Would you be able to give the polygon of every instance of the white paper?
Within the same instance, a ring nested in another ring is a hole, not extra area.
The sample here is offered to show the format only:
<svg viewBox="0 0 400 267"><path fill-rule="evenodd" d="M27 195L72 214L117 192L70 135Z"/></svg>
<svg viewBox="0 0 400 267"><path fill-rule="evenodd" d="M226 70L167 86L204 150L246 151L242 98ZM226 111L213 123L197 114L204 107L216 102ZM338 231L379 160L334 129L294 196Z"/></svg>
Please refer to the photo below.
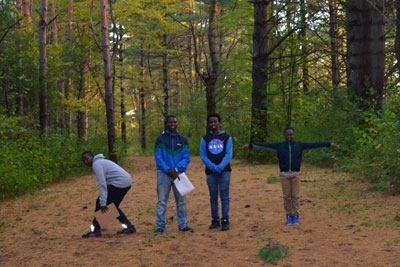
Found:
<svg viewBox="0 0 400 267"><path fill-rule="evenodd" d="M185 195L195 189L193 185L188 178L185 173L182 173L178 175L179 179L177 177L174 181L174 183L178 191L181 195L181 196L185 196Z"/></svg>

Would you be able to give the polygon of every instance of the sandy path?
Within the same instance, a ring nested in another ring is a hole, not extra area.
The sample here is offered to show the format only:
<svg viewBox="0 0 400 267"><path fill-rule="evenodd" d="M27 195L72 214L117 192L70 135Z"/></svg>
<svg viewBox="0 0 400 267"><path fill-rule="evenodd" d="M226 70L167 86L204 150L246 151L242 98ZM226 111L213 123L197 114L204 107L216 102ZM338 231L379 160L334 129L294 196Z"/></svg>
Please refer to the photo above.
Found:
<svg viewBox="0 0 400 267"><path fill-rule="evenodd" d="M86 240L80 236L89 230L95 200L98 194L96 181L93 175L74 178L35 193L0 203L0 266L134 266L243 266L262 265L263 261L257 255L260 248L271 242L287 245L290 249L288 257L276 263L280 266L400 266L400 216L400 197L387 194L369 192L365 183L350 181L349 175L304 165L302 189L301 226L285 226L280 183L268 184L266 178L279 172L276 165L251 165L234 161L231 183L231 229L226 232L208 229L210 218L209 196L202 164L198 157L193 157L187 174L197 188L187 196L188 217L189 225L195 229L195 233L182 233L177 230L175 202L171 193L167 215L171 220L164 235L155 235L156 175L153 157L129 158L125 168L132 173L134 184L121 206L138 230L138 234L120 237L115 234L120 225L103 232L103 238Z"/></svg>

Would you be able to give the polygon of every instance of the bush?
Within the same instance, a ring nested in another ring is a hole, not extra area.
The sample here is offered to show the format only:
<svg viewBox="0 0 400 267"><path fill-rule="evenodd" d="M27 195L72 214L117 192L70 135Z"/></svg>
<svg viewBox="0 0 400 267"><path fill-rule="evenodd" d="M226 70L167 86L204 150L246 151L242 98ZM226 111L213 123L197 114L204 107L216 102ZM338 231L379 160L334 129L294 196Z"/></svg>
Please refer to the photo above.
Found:
<svg viewBox="0 0 400 267"><path fill-rule="evenodd" d="M20 121L25 118L16 118L0 117L0 140L1 144L0 155L0 199L16 196L33 189L38 188L55 181L59 181L69 176L81 174L90 170L82 164L80 155L84 150L89 149L96 151L105 151L106 147L106 138L99 136L93 136L85 146L75 140L78 139L71 136L55 134L51 134L45 139L41 139L38 132L34 130L29 130L20 126Z"/></svg>

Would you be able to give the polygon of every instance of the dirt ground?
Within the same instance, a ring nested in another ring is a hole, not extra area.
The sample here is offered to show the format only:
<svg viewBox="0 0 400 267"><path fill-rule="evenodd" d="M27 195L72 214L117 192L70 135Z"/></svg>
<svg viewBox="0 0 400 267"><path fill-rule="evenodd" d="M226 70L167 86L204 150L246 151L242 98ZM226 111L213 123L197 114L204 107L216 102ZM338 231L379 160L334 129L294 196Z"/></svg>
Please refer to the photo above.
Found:
<svg viewBox="0 0 400 267"><path fill-rule="evenodd" d="M103 238L84 240L81 235L87 232L92 219L95 200L98 195L97 183L94 175L72 178L62 183L53 185L38 192L0 203L0 266L212 266L259 266L265 264L258 255L259 249L268 244L278 243L290 247L286 258L277 261L277 266L400 266L400 195L372 192L368 190L369 185L342 173L306 165L302 167L302 191L301 222L300 226L285 226L280 183L267 183L267 177L279 175L276 165L253 165L237 161L232 161L230 231L209 230L210 218L209 195L202 163L198 157L193 157L187 173L196 189L187 195L188 225L195 229L193 233L179 232L177 227L175 201L171 192L167 213L169 220L165 234L159 235L153 234L155 227L155 210L157 198L155 165L152 157L128 158L124 166L133 176L133 186L120 206L139 231L135 235L116 236L119 224L103 231Z"/></svg>

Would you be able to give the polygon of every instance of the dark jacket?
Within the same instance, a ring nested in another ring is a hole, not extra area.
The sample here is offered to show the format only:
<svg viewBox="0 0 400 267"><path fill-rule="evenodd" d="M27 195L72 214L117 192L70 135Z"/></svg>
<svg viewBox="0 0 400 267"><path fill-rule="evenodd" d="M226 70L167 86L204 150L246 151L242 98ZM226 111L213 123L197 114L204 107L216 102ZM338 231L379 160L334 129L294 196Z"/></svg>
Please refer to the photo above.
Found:
<svg viewBox="0 0 400 267"><path fill-rule="evenodd" d="M200 155L203 162L206 166L206 170L205 171L207 175L212 174L214 170L218 173L222 173L224 171L231 171L230 163L229 163L232 158L233 146L232 141L232 137L227 134L223 131L220 131L216 136L211 132L206 135L201 139L200 148Z"/></svg>
<svg viewBox="0 0 400 267"><path fill-rule="evenodd" d="M250 143L249 145L250 149L261 149L273 151L277 151L277 154L279 162L280 172L287 172L293 171L297 172L300 171L302 156L302 151L307 150L314 149L324 147L330 147L330 142L308 143L298 142L294 141L290 142L284 141L286 142L268 143Z"/></svg>

